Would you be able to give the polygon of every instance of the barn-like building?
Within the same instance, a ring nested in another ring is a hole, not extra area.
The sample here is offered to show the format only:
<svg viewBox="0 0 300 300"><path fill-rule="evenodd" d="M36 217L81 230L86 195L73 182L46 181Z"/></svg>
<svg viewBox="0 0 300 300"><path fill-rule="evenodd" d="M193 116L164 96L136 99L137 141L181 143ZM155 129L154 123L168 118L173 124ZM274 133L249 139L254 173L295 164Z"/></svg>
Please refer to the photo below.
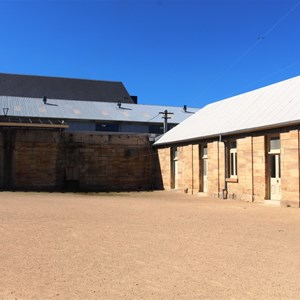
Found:
<svg viewBox="0 0 300 300"><path fill-rule="evenodd" d="M146 190L156 188L161 188L160 174L156 154L151 146L155 137L160 134L166 129L170 129L197 111L196 109L158 105L143 105L137 104L137 97L130 96L121 82L100 81L24 75L0 74L0 190L93 190L97 191L128 190ZM163 118L171 116L167 125Z"/></svg>
<svg viewBox="0 0 300 300"><path fill-rule="evenodd" d="M137 96L130 96L122 82L118 82L39 76L7 74L0 74L0 124L8 126L22 126L26 123L28 127L61 127L68 131L74 131L78 132L87 131L162 134L164 130L164 112L173 113L168 115L167 129L171 129L198 110L197 108L180 107L159 105L143 105L137 103Z"/></svg>

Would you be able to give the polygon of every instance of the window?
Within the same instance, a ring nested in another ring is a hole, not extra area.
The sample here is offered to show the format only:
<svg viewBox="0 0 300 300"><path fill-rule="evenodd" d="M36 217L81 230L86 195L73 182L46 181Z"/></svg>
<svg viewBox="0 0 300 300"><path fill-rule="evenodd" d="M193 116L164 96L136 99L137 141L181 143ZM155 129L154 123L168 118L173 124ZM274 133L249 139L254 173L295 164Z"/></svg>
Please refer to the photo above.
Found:
<svg viewBox="0 0 300 300"><path fill-rule="evenodd" d="M119 125L114 123L97 123L96 126L96 131L113 132L118 132L119 130Z"/></svg>
<svg viewBox="0 0 300 300"><path fill-rule="evenodd" d="M269 163L270 177L279 179L281 176L280 171L281 173L280 166L280 150L281 146L280 139L279 137L270 137L268 141L268 149Z"/></svg>
<svg viewBox="0 0 300 300"><path fill-rule="evenodd" d="M207 145L203 145L202 150L202 158L207 158L207 152L208 154L207 149Z"/></svg>
<svg viewBox="0 0 300 300"><path fill-rule="evenodd" d="M172 150L173 154L172 154L174 162L176 160L177 162L178 158L178 148L177 147L173 147Z"/></svg>
<svg viewBox="0 0 300 300"><path fill-rule="evenodd" d="M274 153L280 153L280 138L276 137L272 137L271 139L270 137L269 144L269 154Z"/></svg>
<svg viewBox="0 0 300 300"><path fill-rule="evenodd" d="M237 177L237 152L236 141L234 141L229 143L229 174L231 178L233 178Z"/></svg>
<svg viewBox="0 0 300 300"><path fill-rule="evenodd" d="M149 130L148 128L149 133L159 134L163 134L163 126L161 125L149 125Z"/></svg>

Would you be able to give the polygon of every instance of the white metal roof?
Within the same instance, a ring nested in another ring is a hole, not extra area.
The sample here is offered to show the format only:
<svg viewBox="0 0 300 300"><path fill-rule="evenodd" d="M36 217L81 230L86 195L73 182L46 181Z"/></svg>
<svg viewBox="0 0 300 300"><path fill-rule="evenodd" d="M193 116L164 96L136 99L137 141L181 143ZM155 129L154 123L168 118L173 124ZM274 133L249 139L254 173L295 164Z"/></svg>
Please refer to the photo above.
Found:
<svg viewBox="0 0 300 300"><path fill-rule="evenodd" d="M300 124L300 76L239 95L224 100L209 104L165 134L155 143L155 145L166 144L207 138L217 136L221 134L224 135L257 130L273 127L278 127L293 124Z"/></svg>
<svg viewBox="0 0 300 300"><path fill-rule="evenodd" d="M181 106L180 107L157 105L149 105L122 103L120 109L116 103L87 101L47 99L47 104L44 105L43 98L33 98L6 96L0 96L0 116L4 114L3 108L8 108L8 116L17 117L42 118L54 119L87 120L112 121L158 123L163 122L162 117L163 116L158 113L166 110L174 114L170 115L169 123L178 124L197 111L197 108L188 108L186 113Z"/></svg>

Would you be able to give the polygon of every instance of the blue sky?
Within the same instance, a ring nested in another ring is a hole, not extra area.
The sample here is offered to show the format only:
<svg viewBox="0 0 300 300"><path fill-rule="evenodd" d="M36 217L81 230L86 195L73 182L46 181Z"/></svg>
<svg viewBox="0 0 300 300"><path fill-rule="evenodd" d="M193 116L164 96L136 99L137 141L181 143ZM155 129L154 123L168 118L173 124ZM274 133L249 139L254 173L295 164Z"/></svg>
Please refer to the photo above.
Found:
<svg viewBox="0 0 300 300"><path fill-rule="evenodd" d="M103 80L122 81L130 94L139 96L139 103L197 107L289 78L300 75L300 0L127 0L88 0L82 1L0 0L0 72L9 73L67 77Z"/></svg>

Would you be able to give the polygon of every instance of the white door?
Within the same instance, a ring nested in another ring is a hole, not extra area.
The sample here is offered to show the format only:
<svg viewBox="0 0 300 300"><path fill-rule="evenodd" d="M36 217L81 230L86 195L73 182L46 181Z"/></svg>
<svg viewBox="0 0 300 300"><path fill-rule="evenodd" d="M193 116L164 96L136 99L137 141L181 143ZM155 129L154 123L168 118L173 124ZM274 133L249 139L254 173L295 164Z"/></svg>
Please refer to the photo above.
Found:
<svg viewBox="0 0 300 300"><path fill-rule="evenodd" d="M280 154L273 154L269 156L270 162L270 199L273 200L280 200L281 198L281 183L280 164Z"/></svg>

